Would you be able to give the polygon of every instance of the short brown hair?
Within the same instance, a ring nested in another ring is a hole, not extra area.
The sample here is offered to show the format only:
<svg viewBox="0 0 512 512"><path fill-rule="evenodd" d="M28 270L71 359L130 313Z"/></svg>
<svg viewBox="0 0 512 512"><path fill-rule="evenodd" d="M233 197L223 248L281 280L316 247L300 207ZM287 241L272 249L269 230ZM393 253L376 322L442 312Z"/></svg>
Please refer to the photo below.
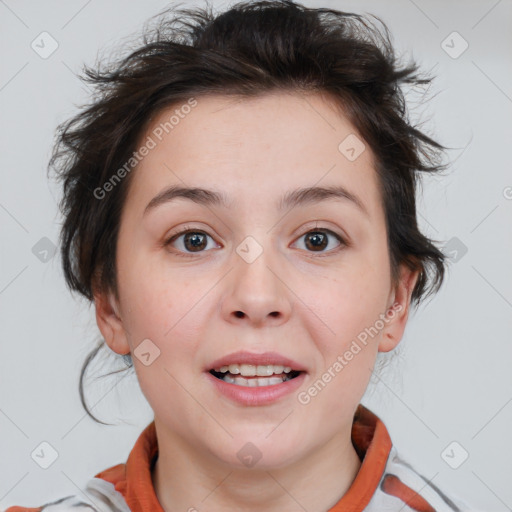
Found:
<svg viewBox="0 0 512 512"><path fill-rule="evenodd" d="M121 214L133 172L129 174L100 201L93 193L130 159L141 135L151 119L164 108L212 93L247 97L278 91L326 93L337 102L374 154L386 221L392 280L397 283L400 263L420 272L411 301L417 305L427 296L438 291L444 279L444 254L418 228L416 212L416 190L421 172L434 173L444 170L439 158L445 148L410 124L402 85L426 85L432 78L421 76L415 63L400 68L386 26L379 18L361 15L323 8L309 8L289 0L240 2L216 16L209 5L202 9L169 9L158 15L158 27L144 34L143 45L104 70L85 67L84 80L96 87L95 99L72 119L61 125L50 164L63 184L63 196L60 205L64 218L60 239L63 270L68 287L92 301L95 286L102 291L112 291L118 299L116 275L116 246ZM82 382L85 369L102 344L89 355L82 369L80 391L84 406L91 417L83 398Z"/></svg>

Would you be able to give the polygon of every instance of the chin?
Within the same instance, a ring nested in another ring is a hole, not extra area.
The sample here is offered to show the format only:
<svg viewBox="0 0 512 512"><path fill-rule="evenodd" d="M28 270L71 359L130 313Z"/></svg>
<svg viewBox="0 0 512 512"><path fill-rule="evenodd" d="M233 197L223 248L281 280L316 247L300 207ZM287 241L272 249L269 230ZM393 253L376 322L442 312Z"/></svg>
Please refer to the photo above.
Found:
<svg viewBox="0 0 512 512"><path fill-rule="evenodd" d="M241 470L245 469L254 471L261 470L273 470L285 467L295 462L298 456L298 447L303 445L300 441L294 442L287 436L288 443L284 444L282 439L276 437L271 439L274 433L267 438L261 434L261 429L257 435L236 435L231 439L223 452L219 453L214 450L213 453L227 465L234 469Z"/></svg>

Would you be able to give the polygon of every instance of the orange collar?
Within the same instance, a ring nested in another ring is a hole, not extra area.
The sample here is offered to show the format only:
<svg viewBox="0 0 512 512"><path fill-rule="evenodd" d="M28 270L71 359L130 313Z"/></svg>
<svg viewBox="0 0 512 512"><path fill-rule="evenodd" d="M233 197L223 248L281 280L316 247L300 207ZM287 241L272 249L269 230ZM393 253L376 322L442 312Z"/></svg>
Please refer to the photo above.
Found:
<svg viewBox="0 0 512 512"><path fill-rule="evenodd" d="M372 412L360 404L357 409L352 428L352 442L362 462L360 469L347 493L327 512L361 512L367 506L375 492L384 472L392 444L384 423ZM111 482L117 491L122 494L128 506L132 512L164 512L156 496L152 481L151 471L158 452L158 447L154 420L143 430L130 453L126 463L116 465L99 473L95 477Z"/></svg>
<svg viewBox="0 0 512 512"><path fill-rule="evenodd" d="M328 512L362 512L375 494L379 483L384 473L392 445L390 437L384 423L371 411L360 404L356 410L351 435L353 444L358 455L362 462L360 469L348 491L343 496Z"/></svg>

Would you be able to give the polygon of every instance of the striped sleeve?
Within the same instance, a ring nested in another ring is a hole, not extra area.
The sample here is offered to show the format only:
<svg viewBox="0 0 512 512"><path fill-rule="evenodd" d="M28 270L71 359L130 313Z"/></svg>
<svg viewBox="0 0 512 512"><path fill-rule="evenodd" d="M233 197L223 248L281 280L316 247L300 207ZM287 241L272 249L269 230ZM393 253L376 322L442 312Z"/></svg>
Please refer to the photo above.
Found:
<svg viewBox="0 0 512 512"><path fill-rule="evenodd" d="M49 502L39 507L32 508L28 507L14 506L8 508L3 512L82 512L100 512L100 511L76 496L68 496L55 501Z"/></svg>
<svg viewBox="0 0 512 512"><path fill-rule="evenodd" d="M443 491L426 478L421 475L398 456L394 447L391 451L385 471L378 488L364 512L389 512L399 510L403 512L469 512L469 507L452 496L448 497Z"/></svg>

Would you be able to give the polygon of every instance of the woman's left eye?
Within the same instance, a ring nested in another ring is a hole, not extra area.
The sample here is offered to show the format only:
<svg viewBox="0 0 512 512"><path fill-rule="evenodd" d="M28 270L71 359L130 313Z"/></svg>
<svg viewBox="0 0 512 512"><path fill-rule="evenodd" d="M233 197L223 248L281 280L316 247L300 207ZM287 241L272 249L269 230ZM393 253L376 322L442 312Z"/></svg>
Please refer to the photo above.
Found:
<svg viewBox="0 0 512 512"><path fill-rule="evenodd" d="M177 255L187 257L199 252L203 252L208 246L208 239L213 240L211 236L204 232L199 230L188 229L174 235L164 243L165 246L170 245L174 245L175 241L179 241L177 249L178 249ZM333 249L326 251L325 249L329 244L329 237L335 238L339 241L338 248L347 245L342 237L331 230L325 229L311 230L299 237L299 240L306 237L306 250L312 249L311 252L319 252L323 253L332 251Z"/></svg>
<svg viewBox="0 0 512 512"><path fill-rule="evenodd" d="M339 247L346 245L345 241L341 236L334 232L328 229L316 229L309 231L300 237L299 236L299 240L305 237L306 242L305 243L306 247L314 248L312 252L321 252L323 253L332 251L332 249L328 251L322 250L329 245L329 237L331 236L335 238L340 242L338 246Z"/></svg>

